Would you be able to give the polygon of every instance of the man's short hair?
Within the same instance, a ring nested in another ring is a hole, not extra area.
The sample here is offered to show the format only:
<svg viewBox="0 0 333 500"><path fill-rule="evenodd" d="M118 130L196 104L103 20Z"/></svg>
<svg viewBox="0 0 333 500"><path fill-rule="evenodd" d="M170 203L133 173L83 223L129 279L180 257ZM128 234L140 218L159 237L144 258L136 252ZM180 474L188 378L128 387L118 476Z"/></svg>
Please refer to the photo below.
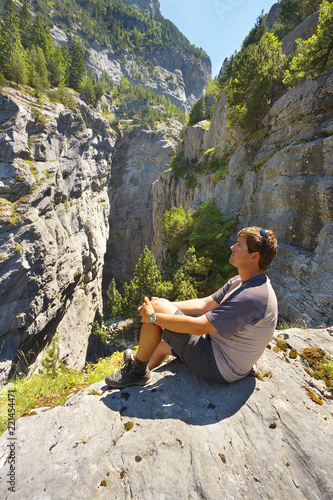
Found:
<svg viewBox="0 0 333 500"><path fill-rule="evenodd" d="M263 230L259 227L254 226L245 228L239 231L238 237L245 237L249 253L260 252L260 258L258 264L260 269L266 271L275 257L277 252L277 241L274 232L271 230ZM261 230L262 234L259 234Z"/></svg>

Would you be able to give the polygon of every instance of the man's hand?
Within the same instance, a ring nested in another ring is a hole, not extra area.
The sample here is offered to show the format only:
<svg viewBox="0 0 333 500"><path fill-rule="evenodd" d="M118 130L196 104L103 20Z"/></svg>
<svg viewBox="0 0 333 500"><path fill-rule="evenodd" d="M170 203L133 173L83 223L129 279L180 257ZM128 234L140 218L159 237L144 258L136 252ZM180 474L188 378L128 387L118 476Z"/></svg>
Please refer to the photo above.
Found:
<svg viewBox="0 0 333 500"><path fill-rule="evenodd" d="M144 298L144 303L139 307L138 308L139 313L142 319L140 320L144 323L148 323L150 322L149 319L150 315L154 312L154 309L152 304L147 297Z"/></svg>

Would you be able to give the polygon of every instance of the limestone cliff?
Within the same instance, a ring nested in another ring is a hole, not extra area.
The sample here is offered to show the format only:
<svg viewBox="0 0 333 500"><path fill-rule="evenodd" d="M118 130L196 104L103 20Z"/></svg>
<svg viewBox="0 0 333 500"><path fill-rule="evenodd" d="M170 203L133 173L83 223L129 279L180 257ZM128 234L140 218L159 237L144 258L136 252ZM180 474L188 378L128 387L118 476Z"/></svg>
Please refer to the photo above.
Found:
<svg viewBox="0 0 333 500"><path fill-rule="evenodd" d="M213 500L222 499L331 500L333 491L333 450L331 444L333 429L333 402L325 390L324 382L310 377L307 363L292 348L300 354L305 347L320 346L332 355L332 330L292 330L279 332L255 367L258 378L250 376L239 382L226 386L220 386L200 381L178 362L171 362L154 371L152 383L145 387L134 387L109 391L102 381L70 397L65 405L54 408L38 408L16 422L15 442L6 430L0 440L0 495L2 499L114 499ZM17 460L14 479L15 491L8 491L10 476L10 442ZM286 352L280 350L281 340L286 346Z"/></svg>
<svg viewBox="0 0 333 500"><path fill-rule="evenodd" d="M61 357L71 366L84 364L88 339L96 314L102 314L101 286L105 251L109 232L108 225L109 209L108 184L112 152L116 135L105 121L78 99L74 110L66 109L63 105L52 103L45 98L42 104L29 95L6 87L0 97L1 130L0 135L0 297L1 381L6 378L21 354L21 369L31 363L57 332L60 336Z"/></svg>
<svg viewBox="0 0 333 500"><path fill-rule="evenodd" d="M170 203L176 206L183 205L185 209L196 207L200 201L205 202L215 197L226 214L238 218L237 229L250 225L273 228L279 241L278 255L269 272L275 286L279 301L280 313L284 318L293 321L301 319L314 324L333 324L333 204L333 165L332 161L333 147L333 71L331 70L314 80L309 80L288 92L274 104L265 120L263 129L253 136L247 137L230 132L226 125L226 95L221 96L215 108L211 122L203 122L187 129L184 139L184 150L188 158L195 164L201 161L203 152L212 147L229 158L229 172L223 181L215 183L212 175L198 177L198 186L194 189L188 189L184 180L174 185L171 171L167 172L154 185L154 219L155 231L154 250L158 256L162 252L160 216Z"/></svg>
<svg viewBox="0 0 333 500"><path fill-rule="evenodd" d="M2 147L0 154L0 329L1 351L0 358L1 382L5 381L16 365L22 370L36 361L36 367L44 350L56 334L60 339L60 357L69 366L84 367L93 322L103 316L103 293L113 278L120 282L131 279L138 259L146 245L151 248L154 235L152 216L152 184L166 168L177 144L181 124L172 119L169 125L158 123L155 128L122 124L123 130L112 131L108 122L76 97L75 109L66 109L63 105L50 102L45 96L43 104L27 93L6 86L1 95L0 106L1 125L0 140Z"/></svg>
<svg viewBox="0 0 333 500"><path fill-rule="evenodd" d="M153 207L152 198L152 185L166 169L172 154L178 143L181 126L179 122L173 121L170 125L159 124L156 130L144 127L128 132L124 131L117 141L113 157L112 172L109 189L110 207L110 238L108 243L104 274L106 287L114 277L118 283L132 279L135 266L145 246L151 247L154 235L152 211Z"/></svg>

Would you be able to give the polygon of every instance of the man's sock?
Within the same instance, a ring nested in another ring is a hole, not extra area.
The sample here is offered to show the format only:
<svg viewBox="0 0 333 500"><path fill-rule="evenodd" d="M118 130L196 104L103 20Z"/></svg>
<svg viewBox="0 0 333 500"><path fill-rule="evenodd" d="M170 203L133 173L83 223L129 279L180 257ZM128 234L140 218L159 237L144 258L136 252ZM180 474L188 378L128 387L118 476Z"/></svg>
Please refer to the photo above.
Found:
<svg viewBox="0 0 333 500"><path fill-rule="evenodd" d="M138 359L136 355L133 360L133 362L135 365L136 369L140 372L145 372L148 364L148 362L145 362Z"/></svg>

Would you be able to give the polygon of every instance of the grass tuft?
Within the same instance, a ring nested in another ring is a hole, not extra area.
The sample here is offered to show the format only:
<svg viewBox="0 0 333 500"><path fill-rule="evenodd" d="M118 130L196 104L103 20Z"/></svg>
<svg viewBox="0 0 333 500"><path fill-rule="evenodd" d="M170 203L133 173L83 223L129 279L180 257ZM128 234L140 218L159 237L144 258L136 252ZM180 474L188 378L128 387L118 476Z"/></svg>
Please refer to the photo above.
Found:
<svg viewBox="0 0 333 500"><path fill-rule="evenodd" d="M114 371L120 367L122 363L122 353L116 352L106 359L100 359L96 365L87 364L85 368L81 370L70 368L60 365L56 372L46 371L22 378L18 377L3 387L0 396L0 435L7 429L8 419L8 406L9 394L14 398L15 420L23 416L27 416L33 409L46 406L53 407L64 404L70 395L96 382L102 381L107 374Z"/></svg>

